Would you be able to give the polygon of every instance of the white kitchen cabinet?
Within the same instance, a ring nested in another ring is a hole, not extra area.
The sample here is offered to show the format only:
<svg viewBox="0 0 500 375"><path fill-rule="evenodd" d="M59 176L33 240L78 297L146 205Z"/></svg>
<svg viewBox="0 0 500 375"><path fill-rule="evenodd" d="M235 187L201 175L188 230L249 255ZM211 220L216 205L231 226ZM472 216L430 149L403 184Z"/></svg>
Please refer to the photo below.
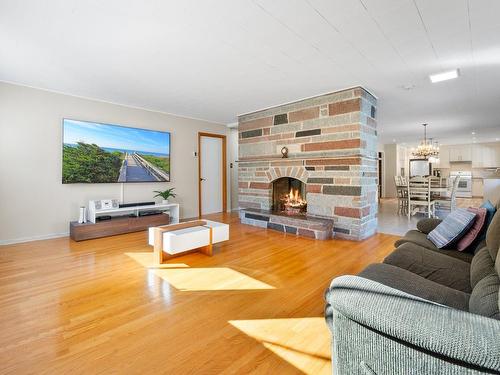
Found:
<svg viewBox="0 0 500 375"><path fill-rule="evenodd" d="M494 143L489 144L478 144L474 145L473 149L472 158L472 166L476 168L496 168L500 167L500 144Z"/></svg>
<svg viewBox="0 0 500 375"><path fill-rule="evenodd" d="M434 167L437 168L450 168L450 158L449 151L450 151L448 146L440 146L439 159L439 163L436 163Z"/></svg>
<svg viewBox="0 0 500 375"><path fill-rule="evenodd" d="M471 161L472 159L472 149L470 145L459 145L455 146L451 146L449 152L449 161L452 162L462 162Z"/></svg>
<svg viewBox="0 0 500 375"><path fill-rule="evenodd" d="M484 144L483 147L484 158L483 163L483 167L488 168L496 168L500 167L500 145L498 144Z"/></svg>
<svg viewBox="0 0 500 375"><path fill-rule="evenodd" d="M483 183L483 179L473 179L472 182L472 193L473 197L483 197L484 193Z"/></svg>
<svg viewBox="0 0 500 375"><path fill-rule="evenodd" d="M474 144L472 148L472 167L475 168L482 168L484 167L485 155L485 147L481 144Z"/></svg>

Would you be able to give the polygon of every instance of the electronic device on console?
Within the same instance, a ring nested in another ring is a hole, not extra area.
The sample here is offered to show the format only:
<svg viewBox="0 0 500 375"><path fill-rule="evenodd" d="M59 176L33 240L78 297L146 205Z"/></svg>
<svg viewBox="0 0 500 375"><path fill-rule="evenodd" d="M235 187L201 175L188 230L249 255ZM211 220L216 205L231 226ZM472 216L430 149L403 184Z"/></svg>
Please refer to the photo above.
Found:
<svg viewBox="0 0 500 375"><path fill-rule="evenodd" d="M140 216L148 216L162 214L162 211L156 210L152 210L148 211L141 211L137 214Z"/></svg>
<svg viewBox="0 0 500 375"><path fill-rule="evenodd" d="M133 207L142 206L155 205L155 204L154 200L153 202L145 202L131 203L127 203L119 204L119 208Z"/></svg>
<svg viewBox="0 0 500 375"><path fill-rule="evenodd" d="M104 210L107 210L115 208L119 208L119 204L117 199L104 199L100 200L93 200L89 201L89 209L93 209L97 212Z"/></svg>

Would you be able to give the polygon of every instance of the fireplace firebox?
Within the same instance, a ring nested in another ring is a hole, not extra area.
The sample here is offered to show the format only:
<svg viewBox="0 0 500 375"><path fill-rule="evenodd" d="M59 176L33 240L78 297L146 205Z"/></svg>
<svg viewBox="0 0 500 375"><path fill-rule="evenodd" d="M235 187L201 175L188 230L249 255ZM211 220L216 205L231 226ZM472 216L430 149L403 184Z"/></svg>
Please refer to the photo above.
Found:
<svg viewBox="0 0 500 375"><path fill-rule="evenodd" d="M272 184L273 198L273 210L277 212L281 212L292 215L301 214L305 214L307 209L307 203L305 199L305 184L301 181L297 179L288 177L277 178Z"/></svg>

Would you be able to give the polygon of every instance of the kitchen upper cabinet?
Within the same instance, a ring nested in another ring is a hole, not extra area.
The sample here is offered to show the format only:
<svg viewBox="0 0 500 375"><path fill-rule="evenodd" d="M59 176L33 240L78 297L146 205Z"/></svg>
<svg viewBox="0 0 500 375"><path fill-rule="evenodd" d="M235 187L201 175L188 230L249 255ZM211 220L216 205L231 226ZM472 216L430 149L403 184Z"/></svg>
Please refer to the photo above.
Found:
<svg viewBox="0 0 500 375"><path fill-rule="evenodd" d="M439 155L439 162L433 167L438 168L450 168L450 150L448 146L440 146Z"/></svg>
<svg viewBox="0 0 500 375"><path fill-rule="evenodd" d="M472 159L472 147L469 145L458 145L456 146L451 146L449 152L449 161L452 162L470 162Z"/></svg>
<svg viewBox="0 0 500 375"><path fill-rule="evenodd" d="M485 168L496 168L500 167L500 144L496 143L498 144L485 145L487 149L486 153L487 157L486 157L484 162L483 163Z"/></svg>
<svg viewBox="0 0 500 375"><path fill-rule="evenodd" d="M480 144L474 144L472 150L472 167L475 168L483 168L484 166L484 146Z"/></svg>
<svg viewBox="0 0 500 375"><path fill-rule="evenodd" d="M473 149L472 162L472 167L479 168L496 168L500 167L500 144L495 144L478 144L474 145Z"/></svg>

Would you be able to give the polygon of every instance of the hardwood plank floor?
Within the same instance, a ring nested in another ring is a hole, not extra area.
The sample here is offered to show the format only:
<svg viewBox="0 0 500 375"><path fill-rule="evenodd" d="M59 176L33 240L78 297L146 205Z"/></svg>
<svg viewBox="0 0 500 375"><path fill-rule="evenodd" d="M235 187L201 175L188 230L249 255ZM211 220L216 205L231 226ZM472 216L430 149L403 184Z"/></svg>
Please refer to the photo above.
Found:
<svg viewBox="0 0 500 375"><path fill-rule="evenodd" d="M230 241L215 246L213 258L197 253L170 260L162 269L147 268L152 258L152 248L146 245L146 233L142 232L76 243L66 238L55 239L0 247L0 374L46 373L133 374L232 374L257 373L261 374L330 373L330 336L323 318L323 292L334 276L357 273L370 263L381 261L393 248L393 243L398 237L380 234L360 243L340 240L316 241L240 224L236 214L217 214L208 218L230 223Z"/></svg>

